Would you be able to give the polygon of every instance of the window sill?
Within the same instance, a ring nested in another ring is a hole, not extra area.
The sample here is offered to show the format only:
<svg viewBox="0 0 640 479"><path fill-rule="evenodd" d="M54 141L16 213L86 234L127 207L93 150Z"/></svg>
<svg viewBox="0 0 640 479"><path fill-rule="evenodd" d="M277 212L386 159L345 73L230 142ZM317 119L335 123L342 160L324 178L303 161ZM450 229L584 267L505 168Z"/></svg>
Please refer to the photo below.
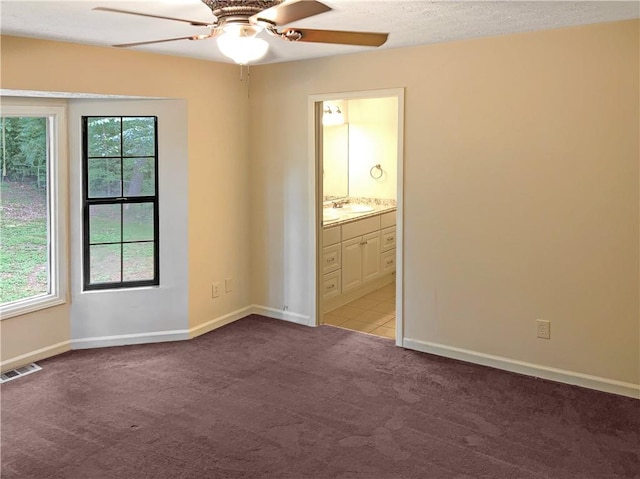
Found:
<svg viewBox="0 0 640 479"><path fill-rule="evenodd" d="M60 305L66 303L66 299L56 295L43 295L40 296L7 304L0 306L0 320L3 320L30 313L40 310Z"/></svg>
<svg viewBox="0 0 640 479"><path fill-rule="evenodd" d="M81 290L81 294L98 294L102 293L129 292L136 292L160 289L161 285L144 285L142 286L118 287L86 289L82 291Z"/></svg>

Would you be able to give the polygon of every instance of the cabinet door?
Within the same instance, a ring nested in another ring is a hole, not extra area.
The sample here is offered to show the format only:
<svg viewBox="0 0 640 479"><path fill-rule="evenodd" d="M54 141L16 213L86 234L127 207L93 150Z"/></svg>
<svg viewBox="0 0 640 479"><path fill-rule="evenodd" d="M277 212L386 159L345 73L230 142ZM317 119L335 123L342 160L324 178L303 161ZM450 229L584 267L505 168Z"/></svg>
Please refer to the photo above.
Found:
<svg viewBox="0 0 640 479"><path fill-rule="evenodd" d="M342 291L343 293L358 287L362 284L362 237L358 237L342 243Z"/></svg>
<svg viewBox="0 0 640 479"><path fill-rule="evenodd" d="M378 231L362 237L362 282L364 283L377 278L380 274L380 254L381 250L380 245L380 232Z"/></svg>

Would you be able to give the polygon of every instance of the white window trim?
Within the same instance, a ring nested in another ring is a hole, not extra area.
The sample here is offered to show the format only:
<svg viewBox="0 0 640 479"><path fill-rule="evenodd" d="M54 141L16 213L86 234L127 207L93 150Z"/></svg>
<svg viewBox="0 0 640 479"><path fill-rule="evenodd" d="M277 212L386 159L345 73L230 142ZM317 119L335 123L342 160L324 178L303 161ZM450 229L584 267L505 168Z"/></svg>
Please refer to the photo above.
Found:
<svg viewBox="0 0 640 479"><path fill-rule="evenodd" d="M66 106L45 106L9 105L3 104L0 108L0 116L44 117L48 118L50 134L48 138L50 151L48 179L48 201L52 201L48 208L49 250L50 266L50 292L40 295L0 305L0 320L6 319L66 303L68 294L68 244L67 233L68 227L67 180L68 174L67 135L67 121Z"/></svg>

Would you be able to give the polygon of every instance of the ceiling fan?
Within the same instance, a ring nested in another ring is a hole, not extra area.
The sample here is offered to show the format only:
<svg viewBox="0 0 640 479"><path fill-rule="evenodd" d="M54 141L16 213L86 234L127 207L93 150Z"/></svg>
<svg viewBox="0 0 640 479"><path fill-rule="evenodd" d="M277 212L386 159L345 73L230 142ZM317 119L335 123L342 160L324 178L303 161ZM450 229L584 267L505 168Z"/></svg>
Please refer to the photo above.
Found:
<svg viewBox="0 0 640 479"><path fill-rule="evenodd" d="M209 33L182 37L112 45L116 47L129 47L182 40L203 40L215 37L221 52L239 64L244 65L261 58L267 53L269 43L257 36L264 31L271 35L287 41L341 44L377 47L385 43L388 37L387 33L322 30L290 27L279 30L278 28L289 23L330 11L330 7L316 0L200 0L211 9L215 18L211 23L97 6L94 10L142 16L183 22L196 26L209 28Z"/></svg>

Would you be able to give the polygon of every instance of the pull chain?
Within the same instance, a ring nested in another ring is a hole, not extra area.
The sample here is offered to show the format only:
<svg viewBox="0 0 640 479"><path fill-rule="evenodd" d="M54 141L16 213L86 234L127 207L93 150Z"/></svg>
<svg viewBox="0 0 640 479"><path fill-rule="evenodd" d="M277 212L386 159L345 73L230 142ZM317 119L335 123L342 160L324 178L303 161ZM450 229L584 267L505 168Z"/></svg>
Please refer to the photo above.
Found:
<svg viewBox="0 0 640 479"><path fill-rule="evenodd" d="M247 89L247 96L249 99L250 95L250 66L246 64L247 71L246 75ZM240 81L243 82L244 80L243 71L244 73L244 65L240 65Z"/></svg>

